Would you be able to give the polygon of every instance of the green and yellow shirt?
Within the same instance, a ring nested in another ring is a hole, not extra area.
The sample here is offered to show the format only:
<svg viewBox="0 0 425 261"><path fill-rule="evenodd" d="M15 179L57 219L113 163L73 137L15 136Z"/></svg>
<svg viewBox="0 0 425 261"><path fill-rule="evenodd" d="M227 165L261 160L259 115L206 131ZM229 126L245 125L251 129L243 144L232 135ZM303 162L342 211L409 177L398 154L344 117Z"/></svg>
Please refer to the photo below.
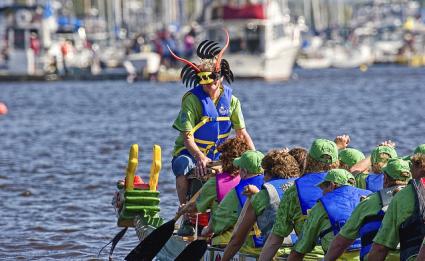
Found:
<svg viewBox="0 0 425 261"><path fill-rule="evenodd" d="M173 127L180 132L191 131L196 125L202 117L202 107L201 103L197 97L191 93L187 93L183 98L180 112L174 122ZM240 101L236 97L232 95L230 106L230 120L232 124L233 129L241 129L245 128L245 124L242 112L241 107ZM183 135L180 133L175 142L173 152L173 156L176 156L180 150L184 147Z"/></svg>

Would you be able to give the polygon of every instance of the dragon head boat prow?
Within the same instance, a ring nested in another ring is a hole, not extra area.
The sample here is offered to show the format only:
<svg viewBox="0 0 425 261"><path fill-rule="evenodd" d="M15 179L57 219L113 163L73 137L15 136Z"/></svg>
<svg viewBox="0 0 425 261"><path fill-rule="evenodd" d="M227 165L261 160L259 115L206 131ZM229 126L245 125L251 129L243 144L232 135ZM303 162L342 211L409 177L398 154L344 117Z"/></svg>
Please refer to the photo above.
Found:
<svg viewBox="0 0 425 261"><path fill-rule="evenodd" d="M117 224L120 227L135 227L135 218L138 217L148 225L156 226L160 225L163 221L159 216L159 201L160 203L159 194L157 190L158 179L162 164L161 161L161 148L158 144L153 146L152 158L152 162L150 171L149 182L145 183L140 176L136 175L138 164L138 160L139 148L138 144L134 144L130 147L128 164L126 171L125 179L118 180L117 185L117 190L113 198L112 204L116 210L118 219Z"/></svg>

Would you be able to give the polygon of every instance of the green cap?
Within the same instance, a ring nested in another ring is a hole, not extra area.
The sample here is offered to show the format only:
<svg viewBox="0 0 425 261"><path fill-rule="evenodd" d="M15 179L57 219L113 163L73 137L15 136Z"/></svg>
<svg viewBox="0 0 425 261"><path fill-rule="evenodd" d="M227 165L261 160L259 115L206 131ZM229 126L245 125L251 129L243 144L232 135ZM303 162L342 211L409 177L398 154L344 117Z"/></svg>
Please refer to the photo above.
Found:
<svg viewBox="0 0 425 261"><path fill-rule="evenodd" d="M376 163L381 161L380 154L384 153L389 155L391 159L392 158L397 158L397 154L394 148L387 146L379 146L375 148L374 148L371 155L371 161L372 163Z"/></svg>
<svg viewBox="0 0 425 261"><path fill-rule="evenodd" d="M348 148L341 150L338 155L339 161L347 165L351 168L353 165L364 159L365 159L365 155L360 151L356 149L351 148Z"/></svg>
<svg viewBox="0 0 425 261"><path fill-rule="evenodd" d="M262 152L258 151L249 150L244 152L241 156L242 157L235 158L233 162L234 165L240 168L246 169L249 173L261 173L264 171L261 165L262 160L264 156Z"/></svg>
<svg viewBox="0 0 425 261"><path fill-rule="evenodd" d="M354 178L354 177L351 173L344 169L332 169L331 171L330 169L325 177L324 181L320 182L321 183L316 184L316 186L320 186L322 184L327 181L335 183L341 185L352 185L348 183L349 178Z"/></svg>
<svg viewBox="0 0 425 261"><path fill-rule="evenodd" d="M413 154L425 154L425 144L422 144L418 146L417 145L416 149L415 149ZM402 158L405 160L410 160L413 155L409 155Z"/></svg>
<svg viewBox="0 0 425 261"><path fill-rule="evenodd" d="M312 144L310 149L309 154L312 158L318 161L326 163L333 163L337 161L338 159L338 150L336 145L335 142L325 139L316 139ZM329 156L330 159L328 159Z"/></svg>
<svg viewBox="0 0 425 261"><path fill-rule="evenodd" d="M382 168L383 172L392 178L396 180L406 181L410 179L411 177L411 173L409 161L408 161L401 159L395 158L397 159L390 159L387 163L385 167Z"/></svg>

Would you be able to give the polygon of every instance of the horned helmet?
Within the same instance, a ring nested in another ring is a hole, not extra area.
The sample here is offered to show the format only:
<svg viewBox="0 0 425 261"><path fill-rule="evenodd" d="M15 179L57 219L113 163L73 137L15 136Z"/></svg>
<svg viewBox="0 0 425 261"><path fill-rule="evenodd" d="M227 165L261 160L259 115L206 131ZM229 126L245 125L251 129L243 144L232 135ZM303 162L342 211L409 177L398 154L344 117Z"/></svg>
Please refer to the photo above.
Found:
<svg viewBox="0 0 425 261"><path fill-rule="evenodd" d="M223 29L226 34L226 43L222 49L217 42L209 40L205 40L200 43L197 49L197 55L201 60L199 64L196 64L189 61L174 54L168 46L168 49L174 58L186 64L182 69L180 76L184 85L187 87L194 87L200 84L210 84L222 77L230 84L234 81L234 77L227 60L222 58L223 55L229 44L229 35L227 30Z"/></svg>

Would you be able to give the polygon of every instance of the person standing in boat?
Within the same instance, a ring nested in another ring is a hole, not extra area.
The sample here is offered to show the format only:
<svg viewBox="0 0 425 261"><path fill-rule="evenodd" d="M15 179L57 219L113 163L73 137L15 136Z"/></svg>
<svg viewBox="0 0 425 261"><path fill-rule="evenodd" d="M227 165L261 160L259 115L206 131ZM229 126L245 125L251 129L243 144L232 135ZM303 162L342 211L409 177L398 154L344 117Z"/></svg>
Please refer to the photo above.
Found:
<svg viewBox="0 0 425 261"><path fill-rule="evenodd" d="M345 169L333 169L328 172L324 180L316 185L323 191L323 196L319 200L312 208L304 225L302 232L291 253L288 258L289 261L299 260L303 260L304 255L312 251L319 241L324 252L328 251L331 242L350 216L356 206L360 203L361 199L366 197L373 192L361 189L352 186L350 179L355 177ZM345 252L342 257L345 260L356 260L359 254L359 250L361 246L359 238L350 245L349 252Z"/></svg>
<svg viewBox="0 0 425 261"><path fill-rule="evenodd" d="M339 167L338 154L338 148L335 142L325 139L317 139L313 141L307 156L305 170L301 177L296 180L294 186L292 186L285 191L285 199L280 202L275 222L272 231L265 244L261 253L259 260L270 260L273 258L284 241L294 230L297 235L300 235L305 221L307 217L308 212L322 195L322 191L314 185L324 180L327 171ZM323 258L323 252L320 246L316 246L313 251L304 256L304 260L318 260Z"/></svg>
<svg viewBox="0 0 425 261"><path fill-rule="evenodd" d="M396 194L389 205L384 217L380 228L373 240L373 244L368 256L368 260L384 261L390 250L396 249L400 244L400 260L415 260L415 256L418 254L425 236L425 184L425 154L417 153L411 159L411 169L412 179L406 187Z"/></svg>
<svg viewBox="0 0 425 261"><path fill-rule="evenodd" d="M171 55L176 59L186 64L183 68L181 74L183 83L188 87L194 87L183 96L180 111L173 125L180 133L176 140L173 152L172 167L173 172L176 177L176 189L180 204L185 204L187 200L188 181L186 176L190 170L196 167L196 174L204 177L207 173L206 166L208 162L218 160L220 155L217 150L217 146L221 144L229 135L232 128L236 131L236 136L245 139L251 149L256 149L250 136L246 130L242 112L240 102L232 93L232 89L228 85L223 83L225 79L229 85L233 80L233 74L227 61L222 57L229 44L229 36L226 30L226 45L222 48L218 47L218 43L207 40L203 41L197 48L197 54L201 60L199 64L195 64L176 55L170 50ZM191 234L193 230L188 221L184 222L179 231L179 235Z"/></svg>
<svg viewBox="0 0 425 261"><path fill-rule="evenodd" d="M249 190L255 194L251 200L247 202L246 211L241 214L239 226L233 231L231 239L224 251L221 261L231 260L244 243L251 246L254 251L248 254L259 255L266 239L269 235L273 226L279 204L285 193L285 190L293 185L295 180L300 175L300 171L298 163L294 157L284 150L271 150L263 159L261 165L264 170L264 183L260 189L251 186ZM279 253L281 255L289 254L290 248L284 246ZM249 234L254 228L254 234L249 236ZM259 231L255 232L257 226Z"/></svg>
<svg viewBox="0 0 425 261"><path fill-rule="evenodd" d="M335 260L341 256L344 252L356 239L360 237L361 241L360 260L364 260L372 245L372 240L378 231L388 206L395 194L406 186L411 177L411 174L409 162L401 159L390 159L385 167L382 169L384 174L384 188L368 197L358 205L351 215L347 222L332 242L328 252L326 253L325 260ZM390 255L391 258L386 260L399 260L399 253L394 251Z"/></svg>

